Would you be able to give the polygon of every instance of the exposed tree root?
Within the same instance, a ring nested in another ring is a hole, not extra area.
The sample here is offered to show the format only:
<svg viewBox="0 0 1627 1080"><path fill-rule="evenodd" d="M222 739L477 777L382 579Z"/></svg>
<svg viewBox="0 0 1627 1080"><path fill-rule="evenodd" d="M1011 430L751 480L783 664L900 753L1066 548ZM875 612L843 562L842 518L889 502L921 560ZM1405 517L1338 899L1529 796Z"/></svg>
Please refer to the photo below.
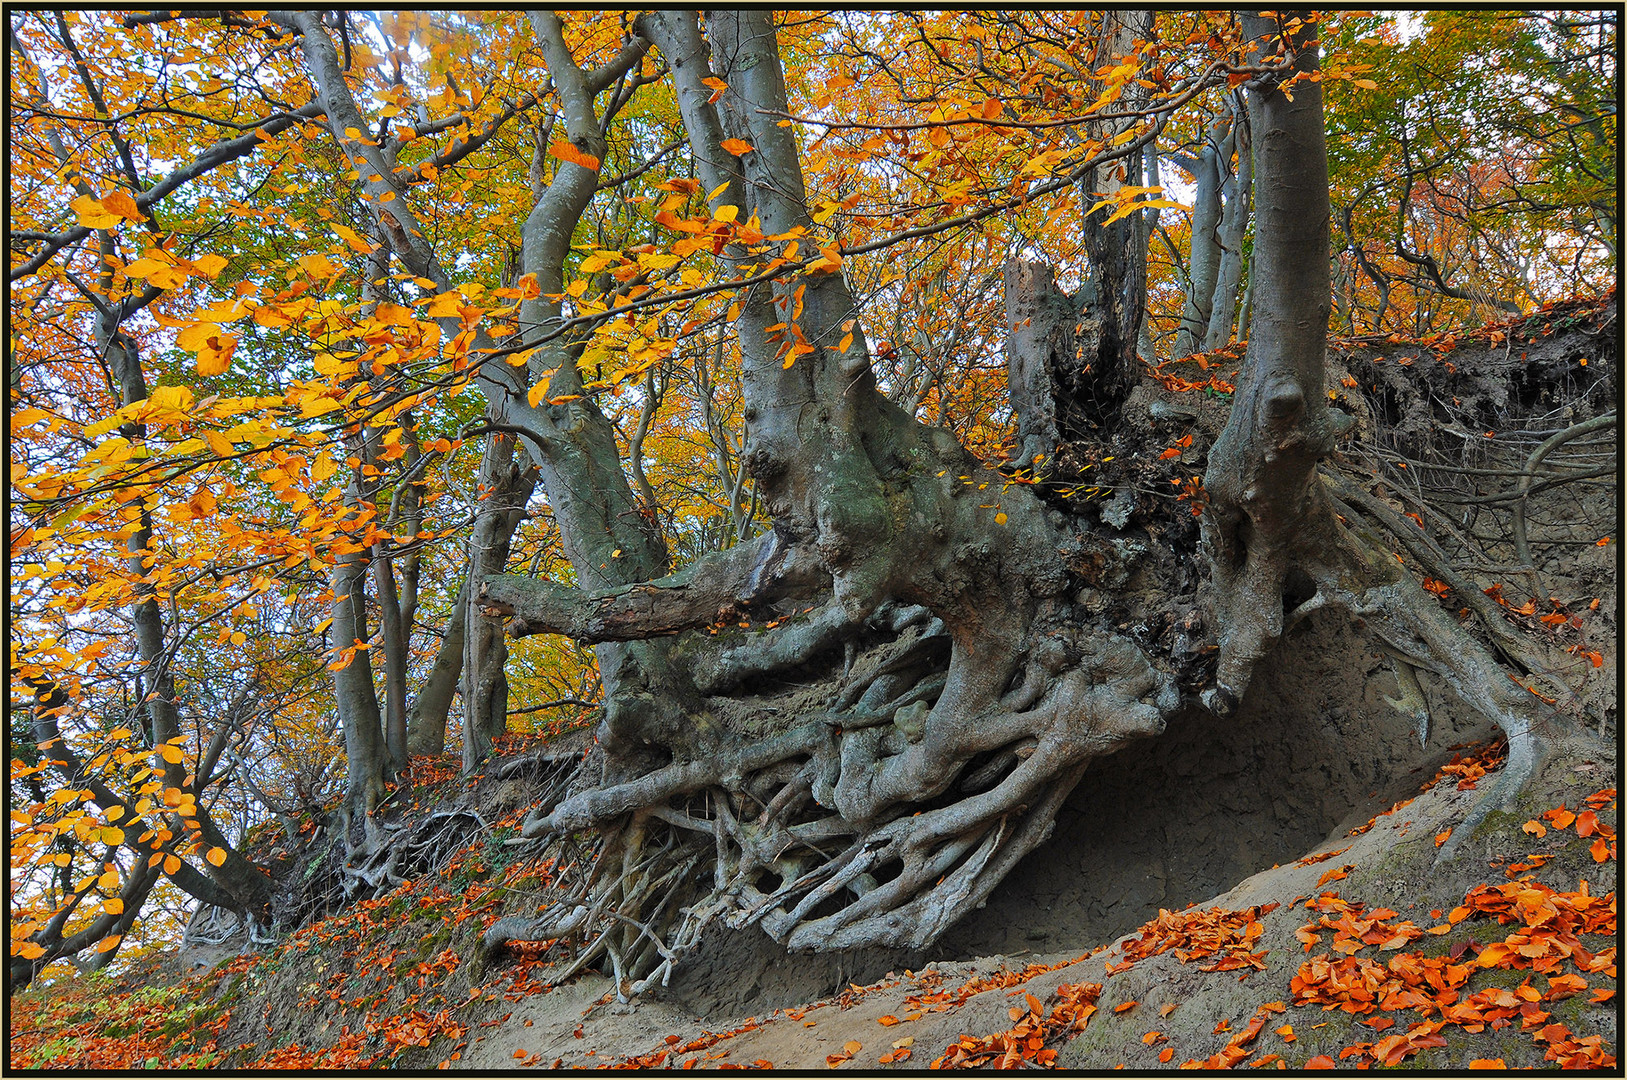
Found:
<svg viewBox="0 0 1627 1080"><path fill-rule="evenodd" d="M1246 687L1247 674L1291 627L1320 609L1343 611L1389 655L1400 693L1390 701L1428 741L1432 696L1445 690L1494 721L1509 739L1509 761L1473 813L1509 805L1555 741L1601 719L1562 697L1561 655L1509 618L1473 567L1507 558L1440 514L1428 493L1378 484L1362 456L1386 432L1384 409L1364 407L1358 453L1325 458L1348 419L1330 418L1319 442L1289 445L1307 480L1281 514L1301 522L1271 550L1247 533L1236 575L1212 579L1220 620L1199 618L1188 561L1138 556L1125 531L1192 538L1188 504L1131 500L1129 514L1097 527L1087 514L1056 515L1023 489L998 500L1021 542L978 548L980 506L964 495L990 489L990 475L935 445L897 480L901 499L942 524L891 556L846 563L836 572L777 534L657 581L595 593L489 578L486 602L514 614L519 633L565 628L591 641L673 634L670 654L696 690L688 722L706 733L706 749L626 772L602 746L588 757L567 798L541 800L522 828L523 842L563 866L585 841L594 848L588 868L540 914L502 921L487 938L494 952L517 940L559 940L572 954L555 979L595 964L615 974L623 994L665 982L710 924L759 929L791 950L924 946L980 904L1017 861L1048 837L1058 810L1095 760L1130 739L1158 734L1168 714L1199 691ZM1156 574L1162 603L1189 613L1156 635L1102 592L1122 587L1133 572ZM1510 467L1500 513L1554 479L1585 474L1568 462L1558 473ZM1256 635L1232 685L1215 669L1214 631ZM1012 588L1042 551L1073 585ZM1218 405L1193 399L1179 423L1218 432ZM1450 605L1418 583L1431 578ZM1074 448L1080 462L1101 452Z"/></svg>

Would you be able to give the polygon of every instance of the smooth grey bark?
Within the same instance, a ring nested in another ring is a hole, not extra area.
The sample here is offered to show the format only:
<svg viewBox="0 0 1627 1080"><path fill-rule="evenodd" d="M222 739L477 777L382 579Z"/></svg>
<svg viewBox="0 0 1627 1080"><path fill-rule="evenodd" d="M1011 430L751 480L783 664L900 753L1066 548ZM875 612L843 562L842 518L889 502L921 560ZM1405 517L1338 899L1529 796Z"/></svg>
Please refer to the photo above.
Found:
<svg viewBox="0 0 1627 1080"><path fill-rule="evenodd" d="M1326 525L1326 506L1315 503L1314 468L1351 421L1343 414L1330 411L1323 391L1328 317L1330 311L1328 250L1330 217L1321 84L1302 80L1293 88L1292 99L1279 88L1284 75L1276 73L1249 84L1250 110L1256 121L1257 226L1253 272L1254 307L1248 350L1226 427L1211 450L1204 485L1210 500L1201 520L1213 572L1220 639L1218 680L1205 701L1213 710L1228 715L1236 707L1256 665L1275 644L1283 628L1282 587L1312 529ZM1286 37L1294 73L1316 73L1319 67L1313 22ZM1276 20L1245 12L1242 16L1245 38L1269 56L1268 40L1283 32Z"/></svg>
<svg viewBox="0 0 1627 1080"><path fill-rule="evenodd" d="M1191 225L1191 258L1181 322L1173 355L1183 356L1224 346L1230 339L1238 313L1239 291L1243 274L1243 249L1250 218L1253 182L1253 159L1247 106L1235 95L1227 97L1227 112L1215 116L1206 130L1198 156L1178 155L1176 159L1193 175L1196 184Z"/></svg>
<svg viewBox="0 0 1627 1080"><path fill-rule="evenodd" d="M482 614L478 587L486 575L501 573L507 562L514 532L525 515L525 508L536 482L536 472L519 452L515 436L497 432L487 440L478 475L476 516L469 543L468 578L459 594L466 607L463 613L463 766L470 771L488 756L493 739L506 732L508 685L504 669L508 653L502 622Z"/></svg>
<svg viewBox="0 0 1627 1080"><path fill-rule="evenodd" d="M464 654L464 645L469 607L469 572L465 569L458 594L434 660L409 710L408 743L410 754L416 756L438 756L444 752L447 722L453 698L458 692Z"/></svg>
<svg viewBox="0 0 1627 1080"><path fill-rule="evenodd" d="M1221 187L1223 205L1216 235L1219 256L1203 347L1206 352L1222 347L1231 340L1235 321L1238 314L1239 292L1244 266L1244 244L1252 213L1253 179L1253 158L1249 117L1246 106L1234 96L1227 98L1233 115L1231 137L1236 157L1235 169L1225 160L1226 175ZM1246 336L1245 329L1238 327L1239 336Z"/></svg>
<svg viewBox="0 0 1627 1080"><path fill-rule="evenodd" d="M332 671L336 707L344 737L347 762L347 781L344 807L350 821L359 823L379 807L386 794L388 756L385 749L380 712L369 653L365 646L369 637L365 612L365 591L368 569L365 550L339 555L329 575L332 598L332 664L344 664ZM355 651L347 658L345 653L354 647Z"/></svg>
<svg viewBox="0 0 1627 1080"><path fill-rule="evenodd" d="M1173 356L1185 356L1198 351L1208 329L1220 259L1219 227L1221 214L1223 155L1228 161L1234 145L1232 124L1230 116L1218 116L1205 132L1202 146L1196 159L1187 158L1183 161L1194 176L1195 188L1190 234L1189 276L1182 316Z"/></svg>

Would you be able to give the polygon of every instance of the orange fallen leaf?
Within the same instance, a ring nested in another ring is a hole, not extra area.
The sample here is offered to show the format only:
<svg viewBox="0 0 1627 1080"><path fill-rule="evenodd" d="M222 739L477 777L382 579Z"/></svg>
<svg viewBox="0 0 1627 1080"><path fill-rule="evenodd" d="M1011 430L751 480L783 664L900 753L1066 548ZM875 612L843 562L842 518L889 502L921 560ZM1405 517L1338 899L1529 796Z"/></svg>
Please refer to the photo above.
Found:
<svg viewBox="0 0 1627 1080"><path fill-rule="evenodd" d="M850 1040L844 1044L843 1050L850 1055L858 1053L862 1048L862 1044L855 1040Z"/></svg>
<svg viewBox="0 0 1627 1080"><path fill-rule="evenodd" d="M1445 830L1437 834L1434 839L1434 846L1438 848L1442 846L1451 835L1453 829L1449 827Z"/></svg>
<svg viewBox="0 0 1627 1080"><path fill-rule="evenodd" d="M1149 1031L1142 1037L1142 1041L1149 1046L1157 1042L1165 1040L1167 1037L1160 1032L1156 1031Z"/></svg>
<svg viewBox="0 0 1627 1080"><path fill-rule="evenodd" d="M1309 1069L1332 1069L1336 1067L1336 1063L1333 1058L1327 1055L1318 1055L1306 1061L1304 1068Z"/></svg>
<svg viewBox="0 0 1627 1080"><path fill-rule="evenodd" d="M1562 830L1568 828L1575 820L1577 815L1564 807L1559 807L1545 812L1542 816L1549 820L1554 827Z"/></svg>
<svg viewBox="0 0 1627 1080"><path fill-rule="evenodd" d="M1508 1068L1502 1058L1492 1059L1477 1058L1470 1061L1467 1067L1471 1070L1496 1070L1501 1071Z"/></svg>
<svg viewBox="0 0 1627 1080"><path fill-rule="evenodd" d="M1160 1018L1167 1018L1178 1006L1174 1003L1169 1003L1160 1007Z"/></svg>
<svg viewBox="0 0 1627 1080"><path fill-rule="evenodd" d="M1533 819L1526 822L1522 827L1522 831L1538 838L1546 837L1547 829L1541 823Z"/></svg>
<svg viewBox="0 0 1627 1080"><path fill-rule="evenodd" d="M896 1016L888 1014L878 1018L878 1023L884 1026L890 1027L898 1024L901 1022Z"/></svg>
<svg viewBox="0 0 1627 1080"><path fill-rule="evenodd" d="M1348 872L1354 868L1353 864L1347 864L1340 868L1331 868L1322 875L1317 882L1318 887L1332 881L1341 880L1348 877Z"/></svg>
<svg viewBox="0 0 1627 1080"><path fill-rule="evenodd" d="M1589 1000L1589 1004L1601 1004L1608 1001L1615 996L1616 991L1612 988L1602 988L1594 990Z"/></svg>
<svg viewBox="0 0 1627 1080"><path fill-rule="evenodd" d="M1159 1053L1158 1057L1159 1063L1166 1063L1170 1061L1173 1055L1173 1047L1166 1047Z"/></svg>
<svg viewBox="0 0 1627 1080"><path fill-rule="evenodd" d="M1113 1012L1116 1014L1124 1013L1138 1004L1137 1000L1132 999L1125 1001L1114 1007Z"/></svg>

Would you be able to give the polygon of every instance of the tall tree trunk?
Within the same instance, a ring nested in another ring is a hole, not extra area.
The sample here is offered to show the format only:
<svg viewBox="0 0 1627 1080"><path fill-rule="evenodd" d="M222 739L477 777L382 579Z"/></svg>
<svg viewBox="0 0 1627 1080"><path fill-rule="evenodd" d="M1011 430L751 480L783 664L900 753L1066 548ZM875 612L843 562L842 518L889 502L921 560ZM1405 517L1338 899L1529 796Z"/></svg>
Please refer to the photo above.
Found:
<svg viewBox="0 0 1627 1080"><path fill-rule="evenodd" d="M1234 130L1231 116L1217 116L1205 131L1202 147L1196 159L1184 159L1195 172L1194 204L1191 218L1189 276L1181 323L1177 335L1174 356L1186 356L1201 349L1210 321L1221 254L1219 231L1222 214L1222 181L1234 144Z"/></svg>
<svg viewBox="0 0 1627 1080"><path fill-rule="evenodd" d="M490 752L492 740L506 732L508 689L505 667L509 649L501 620L485 616L479 609L478 586L487 574L501 573L508 560L513 533L525 516L525 508L536 482L536 474L523 453L518 453L515 436L499 432L488 439L478 475L476 519L470 538L469 577L459 595L463 604L463 762L465 770L473 770Z"/></svg>
<svg viewBox="0 0 1627 1080"><path fill-rule="evenodd" d="M422 683L409 711L408 728L408 745L410 754L416 756L438 756L444 752L447 721L453 698L458 692L463 663L469 602L469 575L466 562L461 585L434 661Z"/></svg>
<svg viewBox="0 0 1627 1080"><path fill-rule="evenodd" d="M387 782L391 774L370 658L365 605L365 593L369 562L365 546L337 555L331 572L332 616L333 665L332 676L336 706L345 740L347 785L344 806L345 820L354 826L364 826L385 797ZM360 479L353 479L350 486L353 492Z"/></svg>
<svg viewBox="0 0 1627 1080"><path fill-rule="evenodd" d="M1328 252L1330 217L1321 88L1317 81L1300 81L1290 97L1279 88L1284 76L1273 75L1250 84L1251 113L1256 119L1257 228L1252 283L1254 303L1248 350L1226 427L1211 450L1204 484L1210 501L1201 521L1213 571L1221 650L1217 682L1205 703L1223 715L1235 710L1254 668L1280 637L1283 625L1283 587L1302 547L1329 516L1314 479L1315 466L1350 424L1349 416L1329 410L1323 389L1330 296ZM1293 72L1316 73L1319 69L1313 22L1286 36ZM1246 12L1242 17L1245 38L1270 57L1273 37L1283 32L1277 20Z"/></svg>
<svg viewBox="0 0 1627 1080"><path fill-rule="evenodd" d="M1244 266L1244 244L1252 212L1253 178L1253 158L1250 123L1246 106L1234 97L1228 99L1233 113L1230 141L1235 148L1236 166L1224 158L1221 163L1226 179L1222 185L1223 205L1216 235L1219 254L1207 328L1202 344L1205 351L1221 348L1232 339L1234 323L1238 313L1239 295Z"/></svg>

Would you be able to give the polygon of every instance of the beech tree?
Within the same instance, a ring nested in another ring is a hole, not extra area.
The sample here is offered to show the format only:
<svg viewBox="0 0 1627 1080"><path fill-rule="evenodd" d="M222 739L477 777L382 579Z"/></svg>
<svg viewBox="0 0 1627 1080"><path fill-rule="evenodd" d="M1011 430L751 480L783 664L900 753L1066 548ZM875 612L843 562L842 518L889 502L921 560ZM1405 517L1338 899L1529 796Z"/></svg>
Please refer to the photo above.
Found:
<svg viewBox="0 0 1627 1080"><path fill-rule="evenodd" d="M149 12L89 20L86 56L67 17L11 24L31 109L18 134L39 169L12 223L14 306L40 357L56 347L83 367L37 365L14 393L31 401L12 544L43 583L81 561L110 575L68 612L42 589L25 598L31 636L12 668L34 691L32 736L71 794L40 799L13 859L34 862L67 833L105 845L95 876L62 882L13 940L13 983L126 927L158 877L265 928L418 872L467 809L406 813L414 756L441 752L454 714L464 773L547 766L557 781L512 842L579 867L548 912L495 924L486 946L592 927L591 944L559 979L604 955L632 993L666 977L711 923L760 929L791 950L926 945L982 901L1039 844L1092 763L1193 708L1224 723L1290 625L1321 608L1343 611L1382 643L1404 688L1427 670L1508 734L1511 764L1481 810L1510 798L1553 738L1579 727L1519 678L1549 669L1504 629L1498 606L1424 547L1331 456L1356 421L1328 397L1329 190L1322 87L1352 70L1322 63L1312 14L1181 15L1163 34L1149 11L783 17L755 10L555 15ZM1204 95L1231 97L1196 166L1202 201L1220 217L1192 249L1192 306L1180 343L1213 348L1230 337L1250 197L1255 221L1247 353L1236 381L1175 378L1145 354L1149 236L1160 208L1159 137ZM211 806L255 806L292 828L315 783L281 738L292 687L322 680L320 717L298 741L344 757L325 854L278 909L264 873L214 821ZM216 724L177 712L176 664L202 626L243 647L250 619L322 668L281 656ZM587 753L492 762L512 716L583 700L600 693ZM1152 418L1197 416L1175 396L1196 387L1228 414L1201 481L1148 451ZM1138 573L1195 599L1180 656L1099 601ZM593 647L550 702L516 700L514 658L539 638ZM132 56L174 55L125 87L139 104L114 117L98 80ZM117 669L58 642L129 625L136 644ZM1398 559L1397 544L1474 609L1464 625ZM1205 564L1148 553L1151 537L1194 543L1201 528ZM96 895L105 920L69 932L76 905ZM893 265L916 242L935 245L912 278ZM689 428L688 451L653 453L675 424ZM1003 381L966 357L1004 353Z"/></svg>

